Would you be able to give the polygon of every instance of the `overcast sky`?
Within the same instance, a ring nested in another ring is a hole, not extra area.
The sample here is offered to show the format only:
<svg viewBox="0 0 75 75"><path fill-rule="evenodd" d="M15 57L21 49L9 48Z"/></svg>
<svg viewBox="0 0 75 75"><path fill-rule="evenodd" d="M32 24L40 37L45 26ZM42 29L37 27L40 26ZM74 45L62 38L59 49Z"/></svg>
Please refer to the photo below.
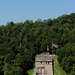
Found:
<svg viewBox="0 0 75 75"><path fill-rule="evenodd" d="M68 14L75 13L75 0L0 0L0 25L6 25L8 21L9 22L12 21L16 23L17 22L23 22L28 19L29 20L33 20L34 21L38 19L43 19L41 20L52 18L50 19L56 18L64 14Z"/></svg>

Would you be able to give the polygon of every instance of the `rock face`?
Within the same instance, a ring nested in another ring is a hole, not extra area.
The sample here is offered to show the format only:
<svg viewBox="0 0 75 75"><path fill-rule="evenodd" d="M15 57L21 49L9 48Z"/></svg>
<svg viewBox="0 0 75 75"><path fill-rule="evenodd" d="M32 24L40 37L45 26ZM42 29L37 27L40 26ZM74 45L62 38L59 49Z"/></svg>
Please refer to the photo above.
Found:
<svg viewBox="0 0 75 75"><path fill-rule="evenodd" d="M48 53L44 53L46 54L36 55L35 60L35 71L34 75L54 75L54 65L55 55L51 55Z"/></svg>

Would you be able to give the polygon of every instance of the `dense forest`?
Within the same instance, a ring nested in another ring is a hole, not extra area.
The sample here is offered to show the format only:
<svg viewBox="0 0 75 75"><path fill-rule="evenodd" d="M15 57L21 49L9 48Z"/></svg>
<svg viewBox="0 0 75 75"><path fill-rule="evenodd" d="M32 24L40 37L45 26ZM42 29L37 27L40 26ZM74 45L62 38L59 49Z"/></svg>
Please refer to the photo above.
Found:
<svg viewBox="0 0 75 75"><path fill-rule="evenodd" d="M54 49L53 52L54 53L58 55L58 60L60 64L63 69L67 74L68 75L75 75L75 13L71 13L70 15L66 15L66 14L59 17L55 19L50 19L44 20L38 19L38 20L34 22L31 20L26 20L25 22L21 22L17 23L11 22L7 23L7 25L1 25L0 28L0 75L26 75L27 70L28 70L34 67L34 63L35 55L46 51L47 43L49 46L50 51L48 52L52 53L52 41L57 44L59 45L58 49Z"/></svg>

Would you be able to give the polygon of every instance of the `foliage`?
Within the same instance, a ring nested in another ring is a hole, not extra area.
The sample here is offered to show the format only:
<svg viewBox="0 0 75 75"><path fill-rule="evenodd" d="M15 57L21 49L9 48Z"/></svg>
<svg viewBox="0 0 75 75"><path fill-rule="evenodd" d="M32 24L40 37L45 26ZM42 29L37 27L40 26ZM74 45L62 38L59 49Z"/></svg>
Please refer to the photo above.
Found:
<svg viewBox="0 0 75 75"><path fill-rule="evenodd" d="M34 71L34 69L29 70L27 71L28 75L33 75Z"/></svg>
<svg viewBox="0 0 75 75"><path fill-rule="evenodd" d="M53 41L59 45L59 49L54 52L58 54L58 58L59 62L62 67L67 73L69 75L74 74L75 66L75 13L73 13L69 15L63 15L57 18L52 20L53 19L49 19L42 21L43 20L38 20L34 22L30 20L26 20L25 22L16 23L12 22L7 23L7 25L5 26L0 26L0 75L25 75L25 74L30 68L34 67L34 62L35 56L37 53L41 53L47 50L46 49L47 44L49 45L50 53L52 53L52 52L51 48L52 49L51 45L52 41Z"/></svg>

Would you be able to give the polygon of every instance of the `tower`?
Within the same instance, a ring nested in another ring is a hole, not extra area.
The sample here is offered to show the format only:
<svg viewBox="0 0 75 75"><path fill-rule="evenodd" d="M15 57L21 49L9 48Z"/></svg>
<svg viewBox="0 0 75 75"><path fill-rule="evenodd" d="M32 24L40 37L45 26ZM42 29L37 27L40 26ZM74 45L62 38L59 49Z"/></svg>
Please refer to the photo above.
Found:
<svg viewBox="0 0 75 75"><path fill-rule="evenodd" d="M54 65L55 55L51 55L47 53L39 55L36 55L35 60L35 71L34 75L54 75Z"/></svg>

